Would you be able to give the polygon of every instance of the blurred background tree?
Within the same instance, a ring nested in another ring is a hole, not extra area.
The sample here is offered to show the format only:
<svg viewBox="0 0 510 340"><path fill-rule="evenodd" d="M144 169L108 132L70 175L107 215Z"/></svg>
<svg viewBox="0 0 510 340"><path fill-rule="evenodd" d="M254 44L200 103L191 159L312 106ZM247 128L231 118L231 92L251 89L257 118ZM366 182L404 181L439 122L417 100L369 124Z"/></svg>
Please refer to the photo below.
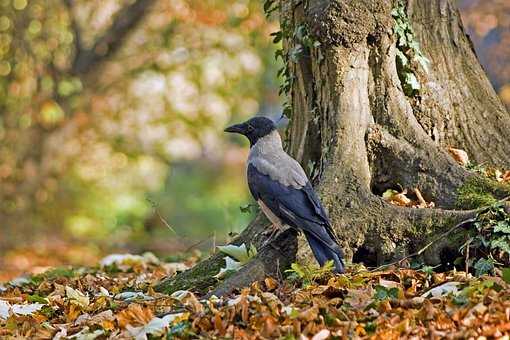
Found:
<svg viewBox="0 0 510 340"><path fill-rule="evenodd" d="M269 36L276 25L265 19L259 1L228 1L82 0L0 0L0 220L4 247L28 240L27 236L39 237L48 232L112 244L124 244L137 235L137 244L144 246L139 238L146 230L167 235L173 245L183 244L179 238L200 238L215 230L220 237L241 228L250 217L238 209L248 201L241 169L245 149L229 147L230 141L222 138L222 128L232 119L240 119L261 111L277 111L279 106L273 46ZM178 236L167 229L159 216L164 216Z"/></svg>
<svg viewBox="0 0 510 340"><path fill-rule="evenodd" d="M280 111L281 101L278 95L277 64L270 35L279 25L264 17L261 2L254 0L0 0L0 250L46 239L64 239L98 244L106 248L128 248L134 251L151 250L166 253L185 250L200 241L203 248L243 228L252 216L239 208L250 203L244 181L244 161L248 150L236 139L228 139L221 131L229 121L240 120L257 113L274 113ZM510 107L510 4L503 0L460 0L462 15L480 58L505 103Z"/></svg>
<svg viewBox="0 0 510 340"><path fill-rule="evenodd" d="M464 24L471 39L479 59L490 79L492 84L500 96L507 108L510 109L510 2L506 0L458 0L459 6Z"/></svg>

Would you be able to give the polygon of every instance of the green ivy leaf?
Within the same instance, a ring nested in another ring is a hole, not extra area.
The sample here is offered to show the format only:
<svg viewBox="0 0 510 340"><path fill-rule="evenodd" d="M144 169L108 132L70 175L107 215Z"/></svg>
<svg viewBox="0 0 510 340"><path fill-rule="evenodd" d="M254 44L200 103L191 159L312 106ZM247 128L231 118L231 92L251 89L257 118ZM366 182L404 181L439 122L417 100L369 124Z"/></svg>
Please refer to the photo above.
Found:
<svg viewBox="0 0 510 340"><path fill-rule="evenodd" d="M302 45L300 44L295 44L297 45L293 46L289 52L289 57L292 61L297 63L299 58L299 56L304 50Z"/></svg>
<svg viewBox="0 0 510 340"><path fill-rule="evenodd" d="M493 239L490 243L490 244L491 249L499 248L500 249L508 254L510 254L510 239L507 237L509 236L503 236L496 239Z"/></svg>
<svg viewBox="0 0 510 340"><path fill-rule="evenodd" d="M307 35L306 28L304 25L301 25L297 27L295 34L296 38L300 40L303 40L306 36Z"/></svg>
<svg viewBox="0 0 510 340"><path fill-rule="evenodd" d="M508 234L510 234L510 222L507 220L503 220L505 221L499 221L494 228L493 232L502 232Z"/></svg>
<svg viewBox="0 0 510 340"><path fill-rule="evenodd" d="M389 289L383 286L379 285L378 285L376 286L375 287L375 291L374 298L377 300L381 301L387 299L398 299L399 293L399 289L395 287L389 288Z"/></svg>
<svg viewBox="0 0 510 340"><path fill-rule="evenodd" d="M247 214L251 213L251 210L252 204L248 204L244 205L239 207L239 208L242 214L243 213L247 213Z"/></svg>
<svg viewBox="0 0 510 340"><path fill-rule="evenodd" d="M491 259L480 258L474 265L475 273L476 276L480 276L483 275L488 274L493 271L494 267L494 261Z"/></svg>
<svg viewBox="0 0 510 340"><path fill-rule="evenodd" d="M415 57L414 59L420 64L425 71L426 72L428 72L429 68L430 60L420 53L418 53Z"/></svg>
<svg viewBox="0 0 510 340"><path fill-rule="evenodd" d="M407 56L400 50L398 48L396 51L396 55L397 61L401 64L399 65L406 66L408 64L408 60Z"/></svg>
<svg viewBox="0 0 510 340"><path fill-rule="evenodd" d="M452 300L452 302L456 305L460 306L464 306L468 304L469 302L468 298L464 295L462 294L458 294L460 295L455 295Z"/></svg>
<svg viewBox="0 0 510 340"><path fill-rule="evenodd" d="M269 35L273 37L273 42L274 44L278 43L282 40L283 36L283 32L281 30L279 31L273 32Z"/></svg>
<svg viewBox="0 0 510 340"><path fill-rule="evenodd" d="M405 83L413 90L419 90L421 87L419 82L415 75L412 73L406 73L405 76Z"/></svg>

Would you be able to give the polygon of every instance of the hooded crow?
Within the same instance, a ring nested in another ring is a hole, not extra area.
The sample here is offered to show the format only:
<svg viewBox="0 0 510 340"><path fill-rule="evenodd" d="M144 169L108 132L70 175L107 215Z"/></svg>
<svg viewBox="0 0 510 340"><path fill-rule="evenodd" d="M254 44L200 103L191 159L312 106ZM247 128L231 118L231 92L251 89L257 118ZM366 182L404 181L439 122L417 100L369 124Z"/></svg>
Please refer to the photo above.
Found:
<svg viewBox="0 0 510 340"><path fill-rule="evenodd" d="M243 123L227 127L224 132L237 133L246 136L250 143L250 150L247 162L247 180L250 192L259 205L261 209L276 228L284 224L303 232L312 250L315 257L321 266L331 259L334 263L336 272L344 273L343 253L339 247L328 217L317 195L313 189L304 171L298 162L291 157L283 150L281 138L273 121L265 117L255 117Z"/></svg>

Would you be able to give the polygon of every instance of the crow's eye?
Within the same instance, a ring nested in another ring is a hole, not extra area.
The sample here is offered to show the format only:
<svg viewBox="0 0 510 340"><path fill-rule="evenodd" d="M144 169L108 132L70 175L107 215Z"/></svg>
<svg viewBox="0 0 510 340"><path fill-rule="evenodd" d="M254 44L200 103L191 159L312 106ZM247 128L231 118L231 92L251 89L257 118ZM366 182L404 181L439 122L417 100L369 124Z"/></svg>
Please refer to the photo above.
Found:
<svg viewBox="0 0 510 340"><path fill-rule="evenodd" d="M247 130L248 128L248 132L253 132L254 131L254 127L250 125L248 125Z"/></svg>

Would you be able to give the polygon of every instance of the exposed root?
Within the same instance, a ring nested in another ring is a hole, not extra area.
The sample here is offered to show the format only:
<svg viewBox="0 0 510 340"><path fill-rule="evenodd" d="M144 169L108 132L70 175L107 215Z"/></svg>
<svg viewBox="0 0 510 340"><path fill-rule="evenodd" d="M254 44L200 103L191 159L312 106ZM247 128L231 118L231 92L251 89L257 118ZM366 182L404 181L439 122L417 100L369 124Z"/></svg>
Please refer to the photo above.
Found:
<svg viewBox="0 0 510 340"><path fill-rule="evenodd" d="M446 237L454 231L463 226L467 224L475 222L475 218L470 218L459 223L454 226L445 232L439 235L432 240L419 250L416 252L408 255L399 260L380 266L371 270L372 271L378 271L391 266L397 265L397 266L401 264L405 261L411 258L419 256L432 246L435 243ZM470 255L466 255L467 257ZM466 272L468 271L466 268ZM467 264L467 259L466 262Z"/></svg>
<svg viewBox="0 0 510 340"><path fill-rule="evenodd" d="M373 265L380 264L402 258L417 251L435 235L443 232L452 226L475 215L477 211L469 210L420 209L400 207L389 204L380 197L373 194L370 189L357 181L355 173L343 173L340 168L325 173L320 186L323 201L328 209L334 227L340 239L347 258ZM302 262L313 258L304 239L300 238L300 244L298 257ZM424 255L426 263L440 263L439 251L432 251ZM438 245L436 250L447 245ZM349 183L354 185L345 185Z"/></svg>
<svg viewBox="0 0 510 340"><path fill-rule="evenodd" d="M406 141L395 137L382 127L377 125L372 128L367 136L367 142L370 152L370 159L372 174L372 190L377 189L381 192L398 184L405 188L419 188L427 201L433 201L439 206L446 208L454 208L457 198L457 190L471 174L465 169L456 163L435 145L431 149L430 146L417 147Z"/></svg>
<svg viewBox="0 0 510 340"><path fill-rule="evenodd" d="M258 255L236 273L222 281L217 280L214 276L218 273L224 264L225 255L221 253L214 254L207 259L199 263L192 268L173 277L167 278L156 286L155 290L169 294L179 290L192 290L202 295L207 293L217 295L224 295L237 288L246 286L255 281L263 279L268 275L277 276L294 261L297 250L297 241L295 232L290 229L285 230L276 235L269 243L263 245L267 239L264 232L270 224L260 213L256 218L232 243L238 245L243 243L254 244L258 250Z"/></svg>

